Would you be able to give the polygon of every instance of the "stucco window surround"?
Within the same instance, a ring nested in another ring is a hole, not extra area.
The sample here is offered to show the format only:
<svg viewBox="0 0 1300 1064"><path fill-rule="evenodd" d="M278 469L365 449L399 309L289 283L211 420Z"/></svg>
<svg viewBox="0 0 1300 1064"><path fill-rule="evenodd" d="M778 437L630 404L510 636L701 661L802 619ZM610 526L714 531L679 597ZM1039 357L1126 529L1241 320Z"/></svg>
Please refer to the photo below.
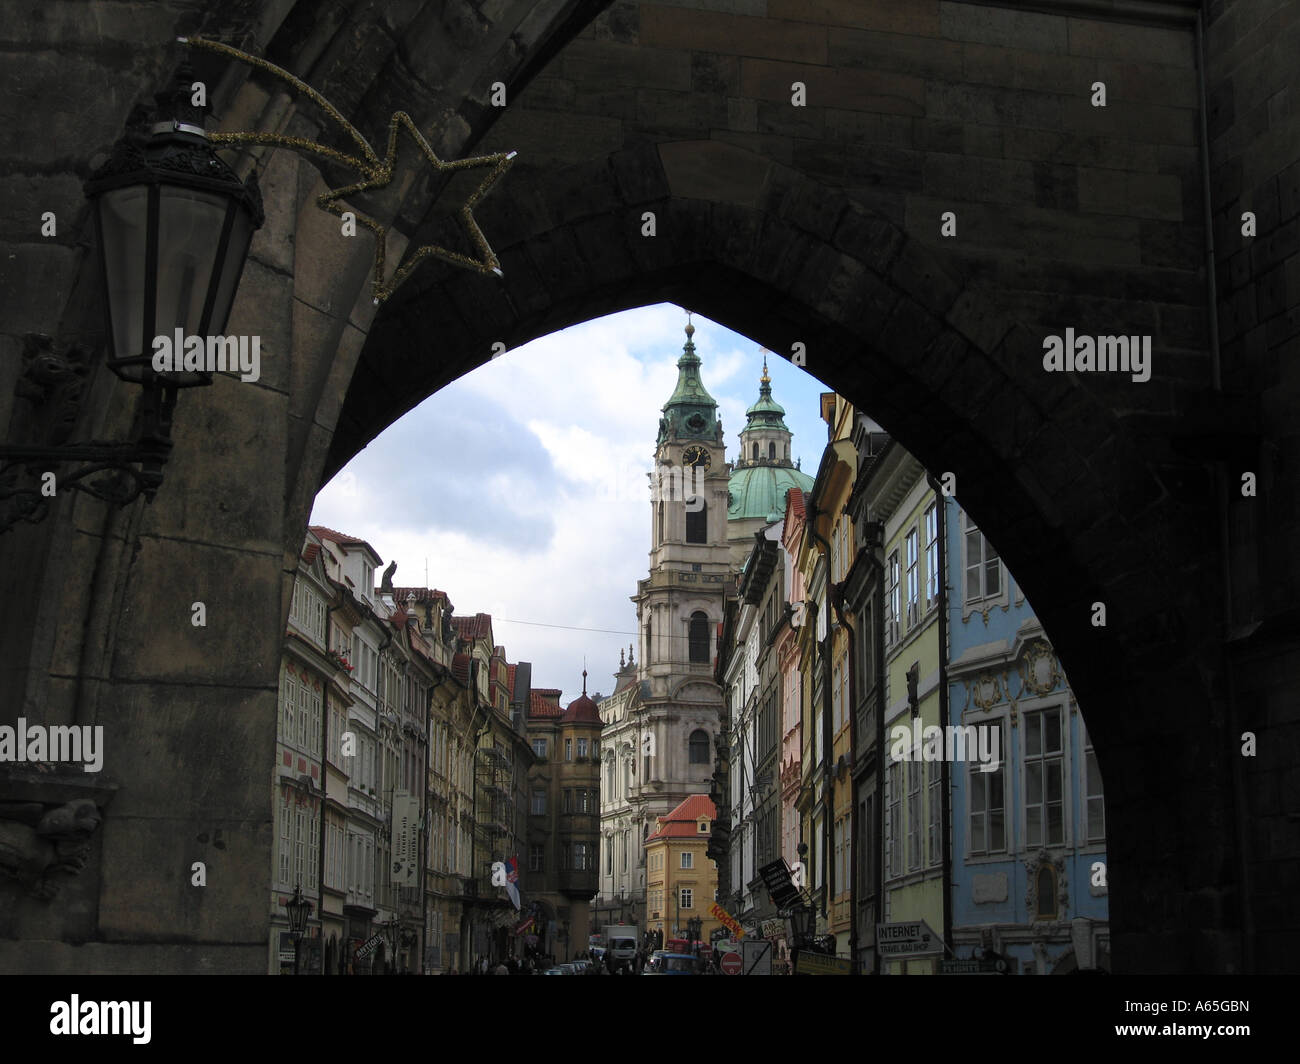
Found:
<svg viewBox="0 0 1300 1064"><path fill-rule="evenodd" d="M986 555L992 544L962 510L960 524L960 575L959 590L961 597L962 621L967 624L972 614L979 613L987 626L989 614L993 608L1001 608L1004 612L1010 608L1010 579L1005 565L998 554L998 589L990 594L968 595L968 567L974 563L969 554L971 534L978 534ZM980 583L982 593L988 580L982 573Z"/></svg>
<svg viewBox="0 0 1300 1064"><path fill-rule="evenodd" d="M1069 910L1069 885L1065 857L1058 847L1036 849L1022 861L1026 872L1025 906L1031 924L1057 924L1065 921ZM1045 890L1054 890L1054 897L1044 897L1041 892Z"/></svg>
<svg viewBox="0 0 1300 1064"><path fill-rule="evenodd" d="M1075 848L1075 802L1074 787L1079 778L1067 700L1059 691L1052 695L1018 702L1016 709L1016 730L1008 739L1004 759L1014 750L1019 798L1018 805L1016 851L1022 853L1044 850L1056 852ZM1027 830L1029 800L1026 774L1026 717L1052 709L1057 710L1060 721L1060 755L1062 770L1062 836L1059 842L1046 842L1046 824L1038 842L1029 842Z"/></svg>

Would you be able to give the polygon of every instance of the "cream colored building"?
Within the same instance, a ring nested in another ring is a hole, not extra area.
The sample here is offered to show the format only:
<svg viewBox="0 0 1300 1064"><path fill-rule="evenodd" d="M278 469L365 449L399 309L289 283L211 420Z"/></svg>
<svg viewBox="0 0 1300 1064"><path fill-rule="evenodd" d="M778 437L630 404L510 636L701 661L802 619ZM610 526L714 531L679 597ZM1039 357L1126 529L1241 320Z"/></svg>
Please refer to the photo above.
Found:
<svg viewBox="0 0 1300 1064"><path fill-rule="evenodd" d="M664 941L685 936L688 923L693 917L702 919L700 940L708 942L712 931L722 925L711 914L717 887L717 865L705 855L716 809L713 803L706 795L696 795L686 799L666 815L657 818L657 826L646 842L647 896L644 925L647 931L661 931Z"/></svg>

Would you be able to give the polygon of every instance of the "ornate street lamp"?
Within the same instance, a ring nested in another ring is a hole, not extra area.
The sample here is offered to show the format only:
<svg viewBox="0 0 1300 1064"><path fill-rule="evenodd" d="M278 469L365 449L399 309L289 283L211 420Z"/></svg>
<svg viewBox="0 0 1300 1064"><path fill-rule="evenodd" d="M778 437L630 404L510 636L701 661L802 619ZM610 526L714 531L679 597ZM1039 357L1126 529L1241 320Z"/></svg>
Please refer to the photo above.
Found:
<svg viewBox="0 0 1300 1064"><path fill-rule="evenodd" d="M305 933L307 921L313 908L313 902L302 897L300 885L296 885L293 896L284 903L289 922L290 931L294 944L294 975L299 975L299 944Z"/></svg>
<svg viewBox="0 0 1300 1064"><path fill-rule="evenodd" d="M108 161L86 182L85 193L92 201L108 300L109 367L123 380L146 385L155 375L152 363L154 336L172 337L179 328L185 337L222 334L255 230L263 224L264 214L255 174L245 183L215 154L202 125L207 106L192 103L193 72L183 62L171 90L157 95L158 111L147 138L129 134L117 142ZM211 373L203 371L157 373L168 386L185 387L211 384Z"/></svg>
<svg viewBox="0 0 1300 1064"><path fill-rule="evenodd" d="M0 447L0 532L20 521L42 521L58 488L74 488L120 506L141 495L152 502L172 445L170 434L177 389L211 384L211 373L202 368L182 370L176 338L217 336L223 333L254 231L262 225L264 214L255 174L245 183L216 154L202 127L207 106L192 104L193 74L183 63L170 90L156 95L157 112L151 125L134 123L85 186L95 220L101 274L106 292L108 367L121 379L144 388L136 437L130 442L48 443ZM18 393L41 403L60 399L71 419L89 360L78 348L59 353L48 336L26 336L25 369ZM177 366L157 373L153 364L155 336L168 338ZM76 469L58 470L53 492L42 475L70 460L88 463Z"/></svg>

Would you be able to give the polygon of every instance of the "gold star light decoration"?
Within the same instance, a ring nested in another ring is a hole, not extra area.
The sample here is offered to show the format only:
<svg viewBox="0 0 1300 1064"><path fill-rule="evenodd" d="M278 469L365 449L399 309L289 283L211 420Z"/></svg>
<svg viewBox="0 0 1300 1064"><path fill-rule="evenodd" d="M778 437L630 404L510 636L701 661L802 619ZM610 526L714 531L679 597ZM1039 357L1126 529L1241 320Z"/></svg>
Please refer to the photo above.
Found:
<svg viewBox="0 0 1300 1064"><path fill-rule="evenodd" d="M376 241L372 295L375 306L386 300L424 258L433 257L467 269L502 276L499 261L473 216L473 209L507 171L516 155L514 151L452 161L440 160L407 112L394 112L389 122L386 154L381 158L353 125L320 93L287 71L266 60L221 43L197 37L178 38L182 43L241 61L281 79L316 103L356 146L357 154L349 154L307 139L268 132L232 132L208 134L215 144L254 144L285 148L326 157L360 174L360 179L348 185L328 190L317 198L318 207L341 218L349 209L357 221L375 233ZM476 259L436 244L420 245L385 283L384 276L387 227L367 214L339 203L346 197L387 186L394 177L399 131L405 131L414 141L435 173L446 174L462 170L487 169L487 174L456 212L459 223L479 255Z"/></svg>

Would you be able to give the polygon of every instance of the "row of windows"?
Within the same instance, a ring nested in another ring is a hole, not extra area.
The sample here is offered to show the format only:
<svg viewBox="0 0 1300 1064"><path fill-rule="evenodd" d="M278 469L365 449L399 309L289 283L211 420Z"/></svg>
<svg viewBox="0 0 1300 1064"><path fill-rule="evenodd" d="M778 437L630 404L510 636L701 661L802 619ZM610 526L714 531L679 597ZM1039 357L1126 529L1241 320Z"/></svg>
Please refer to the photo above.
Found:
<svg viewBox="0 0 1300 1064"><path fill-rule="evenodd" d="M710 664L710 622L707 615L702 611L695 611L688 622L688 661L693 664ZM662 659L654 646L653 619L646 621L645 632L645 646L643 650L643 660L648 664Z"/></svg>
<svg viewBox="0 0 1300 1064"><path fill-rule="evenodd" d="M571 738L564 738L564 761L574 761L575 751L577 758L597 757L599 753L599 741L594 738L580 737L575 740ZM548 756L548 740L544 738L533 738L532 743L532 749L535 756L544 759Z"/></svg>
<svg viewBox="0 0 1300 1064"><path fill-rule="evenodd" d="M767 456L770 461L774 461L777 459L776 444L774 441L768 441ZM751 459L757 461L760 457L760 444L757 442L752 442ZM783 458L788 460L789 456L789 444L783 444Z"/></svg>
<svg viewBox="0 0 1300 1064"><path fill-rule="evenodd" d="M626 829L618 836L621 867L622 872L628 870L628 856L631 846L631 829ZM606 873L612 875L614 868L614 846L611 838L607 837L606 852Z"/></svg>
<svg viewBox="0 0 1300 1064"><path fill-rule="evenodd" d="M942 858L940 825L942 776L940 765L915 759L890 764L886 798L887 874L892 876L939 864ZM1063 741L1063 711L1059 706L1023 713L1021 766L1023 778L1023 839L1017 850L1064 844L1067 764ZM971 857L1008 851L1006 758L995 771L983 772L976 760L969 763L969 828L966 848ZM1103 786L1096 756L1085 728L1081 775L1083 803L1080 826L1084 845L1105 842ZM928 816L923 815L921 802L924 789ZM907 807L907 827L903 831L903 802ZM1002 728L1001 722L985 726ZM922 778L929 772L928 785Z"/></svg>
<svg viewBox="0 0 1300 1064"><path fill-rule="evenodd" d="M562 804L561 811L565 813L578 813L593 814L599 812L599 790L582 788L575 789L567 788L562 791ZM534 788L531 795L530 814L534 816L546 815L547 810L547 793L545 789Z"/></svg>
<svg viewBox="0 0 1300 1064"><path fill-rule="evenodd" d="M708 507L706 502L698 496L692 496L682 504L685 508L686 544L708 544L707 532L708 523L707 518ZM659 501L657 515L658 525L657 542L663 543L665 539L665 518L664 501Z"/></svg>
<svg viewBox="0 0 1300 1064"><path fill-rule="evenodd" d="M693 909L694 888L684 887L678 889L676 896L678 910L686 910ZM663 913L663 903L665 895L663 889L649 890L647 896L648 907L653 912Z"/></svg>
<svg viewBox="0 0 1300 1064"><path fill-rule="evenodd" d="M885 619L886 641L891 644L899 641L904 633L918 625L920 618L938 603L940 584L937 503L932 503L925 511L920 521L905 533L902 560L897 548L889 554L886 567ZM995 552L992 556L996 566L997 557ZM977 530L974 535L984 538ZM905 574L900 567L906 565Z"/></svg>

